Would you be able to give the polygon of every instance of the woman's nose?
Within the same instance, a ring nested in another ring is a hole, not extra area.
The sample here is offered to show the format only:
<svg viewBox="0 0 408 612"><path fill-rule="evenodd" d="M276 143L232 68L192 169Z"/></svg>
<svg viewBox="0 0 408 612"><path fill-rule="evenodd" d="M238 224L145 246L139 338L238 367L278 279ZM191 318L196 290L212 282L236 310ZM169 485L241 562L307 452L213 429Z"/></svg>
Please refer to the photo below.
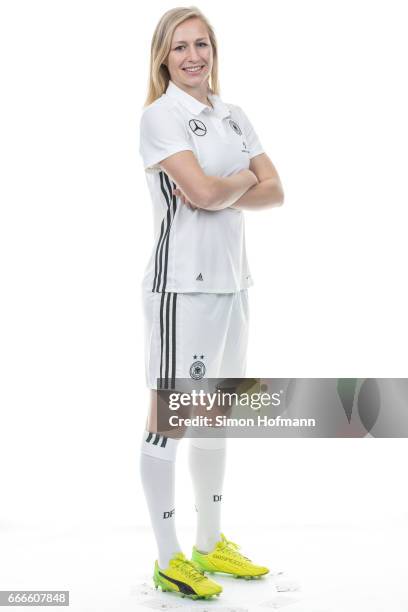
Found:
<svg viewBox="0 0 408 612"><path fill-rule="evenodd" d="M189 50L188 56L191 61L195 61L201 58L196 48L193 46L194 47L190 47Z"/></svg>

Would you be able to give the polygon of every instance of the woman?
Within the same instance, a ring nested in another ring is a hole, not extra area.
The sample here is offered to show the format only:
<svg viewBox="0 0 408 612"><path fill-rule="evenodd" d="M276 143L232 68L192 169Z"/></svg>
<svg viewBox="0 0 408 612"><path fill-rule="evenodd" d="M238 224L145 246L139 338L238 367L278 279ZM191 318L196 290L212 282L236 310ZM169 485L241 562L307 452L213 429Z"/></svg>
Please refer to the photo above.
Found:
<svg viewBox="0 0 408 612"><path fill-rule="evenodd" d="M160 434L157 421L157 389L177 389L177 379L245 377L248 317L248 289L252 281L246 257L243 210L256 210L283 204L283 192L279 177L245 114L239 106L224 103L219 96L217 42L211 24L196 7L171 9L162 16L152 37L149 89L140 124L140 149L154 210L155 243L143 282L143 296L146 319L146 375L151 394L151 404L141 448L141 475L158 549L153 578L156 586L198 599L220 594L222 587L205 576L204 572L222 572L236 577L257 578L269 572L266 567L256 565L239 553L238 547L221 533L220 518L226 447L226 438L190 438L189 463L194 486L197 515L197 533L191 561L183 554L175 532L174 497L175 458L180 436Z"/></svg>

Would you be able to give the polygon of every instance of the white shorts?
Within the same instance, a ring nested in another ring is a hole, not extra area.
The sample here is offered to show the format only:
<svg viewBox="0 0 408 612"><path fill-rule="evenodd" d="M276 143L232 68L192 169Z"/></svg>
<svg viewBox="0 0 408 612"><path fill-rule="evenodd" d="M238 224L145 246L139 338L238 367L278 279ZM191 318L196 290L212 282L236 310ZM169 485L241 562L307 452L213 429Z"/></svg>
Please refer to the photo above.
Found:
<svg viewBox="0 0 408 612"><path fill-rule="evenodd" d="M248 301L248 290L244 289L235 293L199 293L143 292L143 305L145 316L145 369L147 386L152 389L176 389L176 379L235 378L245 378L248 335L249 306Z"/></svg>

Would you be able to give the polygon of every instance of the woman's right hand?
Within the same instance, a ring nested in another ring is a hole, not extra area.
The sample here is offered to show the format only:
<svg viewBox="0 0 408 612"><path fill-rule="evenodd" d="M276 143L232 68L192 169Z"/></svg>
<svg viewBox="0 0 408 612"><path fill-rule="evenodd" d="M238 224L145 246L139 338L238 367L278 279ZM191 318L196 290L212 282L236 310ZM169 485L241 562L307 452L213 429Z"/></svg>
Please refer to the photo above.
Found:
<svg viewBox="0 0 408 612"><path fill-rule="evenodd" d="M187 198L180 188L176 185L176 187L172 189L172 194L180 198L180 201L192 210L195 210L199 207L194 206Z"/></svg>

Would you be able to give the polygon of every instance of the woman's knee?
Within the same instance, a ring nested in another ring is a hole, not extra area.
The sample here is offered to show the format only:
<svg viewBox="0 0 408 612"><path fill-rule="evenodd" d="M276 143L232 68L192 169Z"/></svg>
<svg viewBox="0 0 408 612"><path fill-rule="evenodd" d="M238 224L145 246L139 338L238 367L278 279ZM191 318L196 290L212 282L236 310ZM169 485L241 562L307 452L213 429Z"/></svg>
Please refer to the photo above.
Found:
<svg viewBox="0 0 408 612"><path fill-rule="evenodd" d="M150 396L150 402L146 426L147 431L154 433L159 433L168 437L177 439L184 437L187 427L179 425L177 426L171 426L169 423L168 395L173 391L159 391L152 389Z"/></svg>

